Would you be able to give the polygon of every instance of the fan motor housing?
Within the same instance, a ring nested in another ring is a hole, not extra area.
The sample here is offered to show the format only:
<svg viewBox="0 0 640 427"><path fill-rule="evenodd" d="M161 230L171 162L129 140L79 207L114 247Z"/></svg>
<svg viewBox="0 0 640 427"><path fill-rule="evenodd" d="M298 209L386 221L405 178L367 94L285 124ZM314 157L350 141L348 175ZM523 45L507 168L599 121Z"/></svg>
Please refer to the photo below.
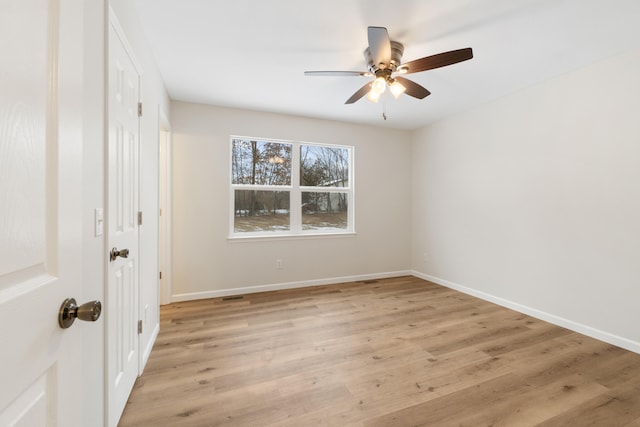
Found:
<svg viewBox="0 0 640 427"><path fill-rule="evenodd" d="M395 72L397 67L401 64L401 60L404 50L404 46L400 42L394 41L390 41L391 49L391 60L389 64L382 64L384 67L380 67L381 64L374 64L373 59L371 55L369 47L366 48L363 53L369 70L370 72L375 74L379 69L389 68L393 72Z"/></svg>

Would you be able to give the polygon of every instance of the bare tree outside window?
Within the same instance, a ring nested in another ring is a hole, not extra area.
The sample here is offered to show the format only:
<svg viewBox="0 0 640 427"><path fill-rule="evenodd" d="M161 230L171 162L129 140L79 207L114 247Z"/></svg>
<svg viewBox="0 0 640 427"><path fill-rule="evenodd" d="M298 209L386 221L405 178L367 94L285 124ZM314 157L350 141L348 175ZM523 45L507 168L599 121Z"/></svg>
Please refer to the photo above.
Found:
<svg viewBox="0 0 640 427"><path fill-rule="evenodd" d="M233 215L232 234L262 235L266 233L293 234L314 232L337 233L353 230L353 220L348 213L353 199L351 176L352 149L348 147L276 141L254 138L232 137L231 179ZM295 202L297 212L291 216L291 207ZM294 150L301 155L293 157Z"/></svg>
<svg viewBox="0 0 640 427"><path fill-rule="evenodd" d="M246 140L234 139L232 145L232 184L239 184L266 185L291 185L291 158L292 148L291 144L278 143L253 140Z"/></svg>
<svg viewBox="0 0 640 427"><path fill-rule="evenodd" d="M242 184L254 186L291 186L291 158L292 148L291 144L247 139L232 139L232 184ZM290 199L288 191L243 190L237 189L234 193L234 232L245 232L278 231L290 229L289 211Z"/></svg>
<svg viewBox="0 0 640 427"><path fill-rule="evenodd" d="M235 205L234 232L286 231L290 230L290 226L289 191L265 191L243 190L235 190Z"/></svg>
<svg viewBox="0 0 640 427"><path fill-rule="evenodd" d="M315 187L314 191L302 192L302 230L343 230L348 228L348 193L332 191L322 191L326 189L344 188L349 187L349 152L348 148L307 145L300 145L300 174L301 186L308 187Z"/></svg>
<svg viewBox="0 0 640 427"><path fill-rule="evenodd" d="M301 186L320 187L349 187L349 151L347 148L306 145L301 145L300 150L300 180Z"/></svg>

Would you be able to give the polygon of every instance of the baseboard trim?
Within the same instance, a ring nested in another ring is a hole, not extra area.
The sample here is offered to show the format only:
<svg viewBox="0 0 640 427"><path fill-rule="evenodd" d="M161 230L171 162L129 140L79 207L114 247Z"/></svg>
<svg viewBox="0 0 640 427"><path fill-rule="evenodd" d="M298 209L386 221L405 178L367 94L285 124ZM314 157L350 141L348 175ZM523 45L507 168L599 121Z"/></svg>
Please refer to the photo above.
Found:
<svg viewBox="0 0 640 427"><path fill-rule="evenodd" d="M531 316L585 335L631 351L640 354L640 343L623 337L619 336L549 313L524 305L471 288L443 279L416 271L411 271L412 275L423 279L461 292Z"/></svg>
<svg viewBox="0 0 640 427"><path fill-rule="evenodd" d="M320 286L341 283L389 278L402 276L413 275L412 271L408 270L400 270L402 271L387 272L339 277L311 280L252 286L200 292L176 294L171 296L171 301L175 302L231 296L254 293L316 286Z"/></svg>

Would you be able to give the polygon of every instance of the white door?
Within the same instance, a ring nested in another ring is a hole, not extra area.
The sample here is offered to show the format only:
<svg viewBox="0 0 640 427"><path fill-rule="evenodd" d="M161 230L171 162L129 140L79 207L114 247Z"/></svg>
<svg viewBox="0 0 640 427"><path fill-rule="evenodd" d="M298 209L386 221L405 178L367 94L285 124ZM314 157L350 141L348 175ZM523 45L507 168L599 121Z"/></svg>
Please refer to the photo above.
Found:
<svg viewBox="0 0 640 427"><path fill-rule="evenodd" d="M109 261L106 297L107 304L108 400L108 424L115 427L121 415L138 374L139 341L138 336L139 257L138 250L139 122L138 111L139 89L139 74L127 47L127 43L112 14L109 27L109 83L108 88L109 117L108 158L109 250L118 250L121 254Z"/></svg>
<svg viewBox="0 0 640 427"><path fill-rule="evenodd" d="M82 396L83 384L82 371L83 354L82 334L91 329L100 334L101 318L96 324L77 321L67 330L58 325L58 311L63 300L72 296L82 302L82 130L83 2L74 0L2 0L0 6L0 341L0 426L82 425L82 409L92 396Z"/></svg>

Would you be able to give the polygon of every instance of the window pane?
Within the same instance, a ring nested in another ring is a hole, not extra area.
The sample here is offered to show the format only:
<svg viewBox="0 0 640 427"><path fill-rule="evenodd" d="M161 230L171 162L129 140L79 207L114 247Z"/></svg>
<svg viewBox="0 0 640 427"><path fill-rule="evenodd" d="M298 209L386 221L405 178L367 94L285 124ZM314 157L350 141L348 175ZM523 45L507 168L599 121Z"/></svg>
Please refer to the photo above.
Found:
<svg viewBox="0 0 640 427"><path fill-rule="evenodd" d="M234 225L234 232L288 231L290 229L289 210L290 202L289 191L267 191L235 190Z"/></svg>
<svg viewBox="0 0 640 427"><path fill-rule="evenodd" d="M300 181L302 186L329 187L348 187L349 167L349 151L347 148L306 145L301 145Z"/></svg>
<svg viewBox="0 0 640 427"><path fill-rule="evenodd" d="M233 139L232 144L232 184L278 185L291 185L291 158L292 148L291 144L271 142L255 140Z"/></svg>
<svg viewBox="0 0 640 427"><path fill-rule="evenodd" d="M326 231L333 230L337 230L342 231L348 228L348 208L347 203L348 197L348 193L310 192L302 192L302 230L322 230Z"/></svg>

